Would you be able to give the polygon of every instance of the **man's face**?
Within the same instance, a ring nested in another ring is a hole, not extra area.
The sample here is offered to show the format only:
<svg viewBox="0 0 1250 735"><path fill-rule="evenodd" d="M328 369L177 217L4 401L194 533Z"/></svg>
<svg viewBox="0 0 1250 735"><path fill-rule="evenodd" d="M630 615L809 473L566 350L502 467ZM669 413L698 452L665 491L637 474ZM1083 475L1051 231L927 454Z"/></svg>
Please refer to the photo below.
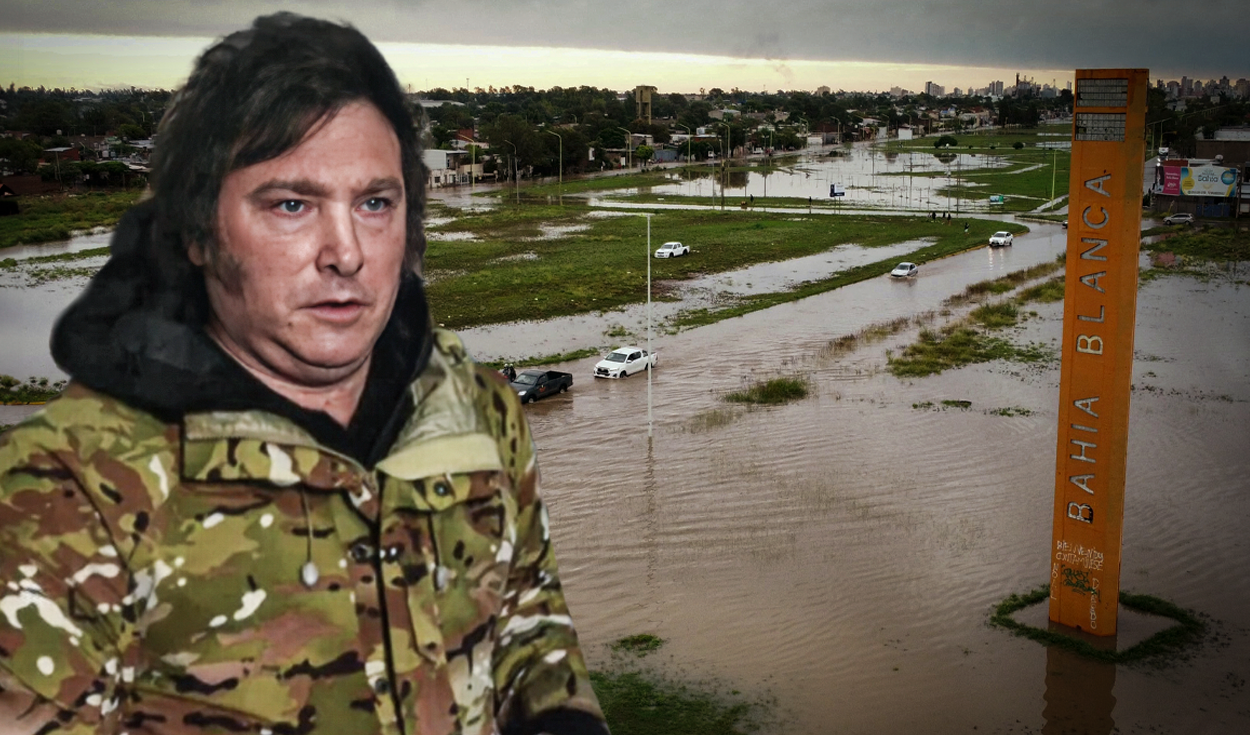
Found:
<svg viewBox="0 0 1250 735"><path fill-rule="evenodd" d="M366 368L374 344L390 316L398 290L406 242L406 213L400 146L391 126L374 105L353 102L316 127L299 145L279 157L231 172L223 181L217 209L217 251L204 272L213 315L210 329L226 351L248 368L285 383L311 387L333 385ZM192 260L203 266L206 260L200 248L192 248Z"/></svg>

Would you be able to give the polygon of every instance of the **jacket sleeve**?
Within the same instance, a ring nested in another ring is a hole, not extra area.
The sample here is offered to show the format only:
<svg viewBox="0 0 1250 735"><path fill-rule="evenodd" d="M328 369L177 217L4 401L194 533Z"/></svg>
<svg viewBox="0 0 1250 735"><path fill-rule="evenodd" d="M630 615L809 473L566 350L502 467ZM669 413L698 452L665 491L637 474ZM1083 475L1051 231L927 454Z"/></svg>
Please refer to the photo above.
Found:
<svg viewBox="0 0 1250 735"><path fill-rule="evenodd" d="M0 437L0 599L0 727L5 733L120 733L124 679L133 669L123 650L133 638L133 628L124 618L134 615L128 591L129 577L102 521L72 465L62 461L72 452L45 448L54 432L32 421Z"/></svg>
<svg viewBox="0 0 1250 735"><path fill-rule="evenodd" d="M509 388L503 398L508 409L501 446L505 448L517 504L512 564L501 614L496 624L498 645L494 655L494 678L497 695L499 722L504 735L528 735L532 733L606 735L608 730L593 690L560 582L551 536L547 509L540 496L534 445L521 406Z"/></svg>

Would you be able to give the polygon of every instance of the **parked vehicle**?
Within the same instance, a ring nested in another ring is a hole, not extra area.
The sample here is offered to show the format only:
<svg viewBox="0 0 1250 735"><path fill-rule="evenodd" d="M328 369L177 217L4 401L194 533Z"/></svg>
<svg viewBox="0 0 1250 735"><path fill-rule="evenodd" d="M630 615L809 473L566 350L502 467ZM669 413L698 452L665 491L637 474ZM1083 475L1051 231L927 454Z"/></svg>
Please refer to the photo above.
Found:
<svg viewBox="0 0 1250 735"><path fill-rule="evenodd" d="M654 367L657 363L658 353L650 353L646 350L631 346L620 346L595 365L594 372L594 378L624 378L635 373Z"/></svg>
<svg viewBox="0 0 1250 735"><path fill-rule="evenodd" d="M998 247L1009 246L1013 244L1013 236L1011 233L1004 231L997 231L989 239L989 247Z"/></svg>
<svg viewBox="0 0 1250 735"><path fill-rule="evenodd" d="M654 252L654 257L661 258L678 257L689 254L689 248L678 242L667 242Z"/></svg>
<svg viewBox="0 0 1250 735"><path fill-rule="evenodd" d="M1166 225L1189 224L1194 223L1194 218L1192 214L1188 213L1175 213L1164 218L1164 222Z"/></svg>
<svg viewBox="0 0 1250 735"><path fill-rule="evenodd" d="M918 275L918 264L907 262L901 262L890 273L891 277L900 278L913 277Z"/></svg>
<svg viewBox="0 0 1250 735"><path fill-rule="evenodd" d="M573 383L573 375L567 372L535 370L522 370L510 384L516 391L523 404L532 402L548 395L565 392Z"/></svg>

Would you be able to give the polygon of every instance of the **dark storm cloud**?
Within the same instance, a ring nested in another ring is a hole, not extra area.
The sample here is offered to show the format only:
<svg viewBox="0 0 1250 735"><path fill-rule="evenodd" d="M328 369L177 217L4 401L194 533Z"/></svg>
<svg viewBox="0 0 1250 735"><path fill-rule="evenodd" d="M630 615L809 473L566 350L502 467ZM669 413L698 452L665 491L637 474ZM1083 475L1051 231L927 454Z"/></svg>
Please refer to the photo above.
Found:
<svg viewBox="0 0 1250 735"><path fill-rule="evenodd" d="M1034 69L1066 69L1090 67L1149 67L1153 76L1250 76L1250 56L1244 48L1250 8L1248 0L1207 0L1198 6L1162 0L792 0L768 2L737 0L467 0L437 3L413 0L354 3L337 0L301 0L282 2L115 0L85 9L81 0L0 0L0 31L215 37L242 27L256 14L284 9L351 22L378 41L517 46L546 46L710 54L748 58L870 61Z"/></svg>

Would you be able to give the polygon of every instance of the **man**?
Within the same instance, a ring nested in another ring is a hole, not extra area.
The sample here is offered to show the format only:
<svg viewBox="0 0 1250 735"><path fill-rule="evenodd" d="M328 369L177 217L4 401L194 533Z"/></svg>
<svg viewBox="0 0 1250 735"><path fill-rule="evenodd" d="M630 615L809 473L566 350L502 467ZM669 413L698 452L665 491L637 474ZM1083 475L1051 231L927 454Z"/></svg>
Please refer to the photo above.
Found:
<svg viewBox="0 0 1250 735"><path fill-rule="evenodd" d="M74 380L62 396L0 439L0 719L4 733L607 733L559 584L527 426L513 391L493 371L476 368L454 335L431 328L420 278L424 174L414 125L395 77L375 48L352 28L280 13L228 37L205 52L162 124L150 198L126 215L113 238L111 259L56 326L53 355Z"/></svg>

